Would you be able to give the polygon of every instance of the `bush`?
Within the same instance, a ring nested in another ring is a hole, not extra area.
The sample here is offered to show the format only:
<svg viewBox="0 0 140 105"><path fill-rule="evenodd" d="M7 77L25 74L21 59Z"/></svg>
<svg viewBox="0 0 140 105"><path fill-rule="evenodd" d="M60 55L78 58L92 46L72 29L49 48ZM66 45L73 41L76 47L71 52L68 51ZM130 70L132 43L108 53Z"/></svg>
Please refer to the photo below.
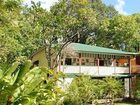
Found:
<svg viewBox="0 0 140 105"><path fill-rule="evenodd" d="M72 82L68 89L67 90L67 96L65 96L64 101L64 105L86 105L90 102L92 102L95 98L95 91L94 93L95 86L93 85L93 81L91 80L89 76L79 76L81 77L76 77Z"/></svg>
<svg viewBox="0 0 140 105"><path fill-rule="evenodd" d="M82 75L82 76L77 77L73 80L71 84L67 90L67 94L64 98L64 105L88 105L89 103L93 103L93 102L97 104L99 103L97 103L99 99L112 99L112 104L113 102L113 100L118 97L122 96L123 92L123 88L122 83L118 80L114 78L110 77L107 77L102 80L96 80L92 79L88 76L86 76Z"/></svg>
<svg viewBox="0 0 140 105"><path fill-rule="evenodd" d="M134 86L133 84L132 89L133 96L134 98L140 100L140 78L138 77L134 79L136 80L132 82L134 82Z"/></svg>
<svg viewBox="0 0 140 105"><path fill-rule="evenodd" d="M107 77L103 79L105 85L104 92L104 98L107 99L111 99L112 101L112 105L114 103L114 99L116 98L120 98L120 97L124 96L124 89L121 81L116 79L116 78L111 77Z"/></svg>

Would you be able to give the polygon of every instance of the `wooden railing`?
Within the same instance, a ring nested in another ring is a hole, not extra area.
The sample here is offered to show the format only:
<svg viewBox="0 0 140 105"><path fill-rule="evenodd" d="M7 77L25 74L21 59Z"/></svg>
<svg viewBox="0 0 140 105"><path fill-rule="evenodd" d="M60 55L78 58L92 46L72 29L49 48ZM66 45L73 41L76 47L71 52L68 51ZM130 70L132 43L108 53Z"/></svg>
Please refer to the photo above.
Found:
<svg viewBox="0 0 140 105"><path fill-rule="evenodd" d="M131 67L131 72L134 73L140 73L140 65L136 65Z"/></svg>

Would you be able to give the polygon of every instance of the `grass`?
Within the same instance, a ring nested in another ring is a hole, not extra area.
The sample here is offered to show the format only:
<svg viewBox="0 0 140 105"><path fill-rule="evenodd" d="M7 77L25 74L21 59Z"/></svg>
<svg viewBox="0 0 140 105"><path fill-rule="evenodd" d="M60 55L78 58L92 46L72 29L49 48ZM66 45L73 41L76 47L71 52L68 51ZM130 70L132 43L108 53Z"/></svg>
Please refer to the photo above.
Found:
<svg viewBox="0 0 140 105"><path fill-rule="evenodd" d="M117 103L114 105L140 105L140 104L128 103Z"/></svg>

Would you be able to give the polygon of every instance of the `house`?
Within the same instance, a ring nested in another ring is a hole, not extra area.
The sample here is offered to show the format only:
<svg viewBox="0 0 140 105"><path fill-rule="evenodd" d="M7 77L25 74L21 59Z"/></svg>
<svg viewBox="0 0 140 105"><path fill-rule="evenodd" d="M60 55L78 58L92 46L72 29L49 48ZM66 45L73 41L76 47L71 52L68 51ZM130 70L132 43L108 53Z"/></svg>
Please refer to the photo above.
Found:
<svg viewBox="0 0 140 105"><path fill-rule="evenodd" d="M137 53L129 52L128 52L117 50L106 48L94 46L84 44L76 43L71 43L63 50L70 53L69 54L65 53L64 52L60 58L61 59L59 64L57 68L57 71L61 71L65 73L67 76L64 80L64 86L70 83L75 75L76 76L77 76L81 74L89 75L93 78L99 79L103 78L107 76L112 76L117 77L121 79L124 81L124 85L126 92L126 96L130 96L131 93L130 92L132 84L132 82L134 75L131 74L137 74L137 62L140 63L140 56L137 61L136 58L138 55ZM34 62L38 62L39 64L39 66L47 66L47 61L45 55L45 49L41 49L32 56L32 61ZM53 63L53 58L52 61Z"/></svg>

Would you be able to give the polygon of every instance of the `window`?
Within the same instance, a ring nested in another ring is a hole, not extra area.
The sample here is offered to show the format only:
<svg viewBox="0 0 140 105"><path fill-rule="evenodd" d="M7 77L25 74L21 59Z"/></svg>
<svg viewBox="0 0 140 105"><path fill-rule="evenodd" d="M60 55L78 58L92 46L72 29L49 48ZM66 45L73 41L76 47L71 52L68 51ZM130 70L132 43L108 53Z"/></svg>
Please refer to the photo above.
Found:
<svg viewBox="0 0 140 105"><path fill-rule="evenodd" d="M63 61L61 61L61 65L63 65Z"/></svg>
<svg viewBox="0 0 140 105"><path fill-rule="evenodd" d="M86 59L86 63L89 63L89 59Z"/></svg>
<svg viewBox="0 0 140 105"><path fill-rule="evenodd" d="M77 62L79 62L79 59L77 59Z"/></svg>
<svg viewBox="0 0 140 105"><path fill-rule="evenodd" d="M104 60L100 60L99 62L99 66L104 66Z"/></svg>
<svg viewBox="0 0 140 105"><path fill-rule="evenodd" d="M73 58L73 63L77 62L76 61L76 58Z"/></svg>
<svg viewBox="0 0 140 105"><path fill-rule="evenodd" d="M39 60L37 60L33 62L33 67L38 66L39 66Z"/></svg>
<svg viewBox="0 0 140 105"><path fill-rule="evenodd" d="M65 61L65 65L72 65L72 59L70 58L66 58Z"/></svg>
<svg viewBox="0 0 140 105"><path fill-rule="evenodd" d="M98 66L98 60L96 58L94 61L94 66Z"/></svg>
<svg viewBox="0 0 140 105"><path fill-rule="evenodd" d="M85 65L84 61L82 64L83 65Z"/></svg>

